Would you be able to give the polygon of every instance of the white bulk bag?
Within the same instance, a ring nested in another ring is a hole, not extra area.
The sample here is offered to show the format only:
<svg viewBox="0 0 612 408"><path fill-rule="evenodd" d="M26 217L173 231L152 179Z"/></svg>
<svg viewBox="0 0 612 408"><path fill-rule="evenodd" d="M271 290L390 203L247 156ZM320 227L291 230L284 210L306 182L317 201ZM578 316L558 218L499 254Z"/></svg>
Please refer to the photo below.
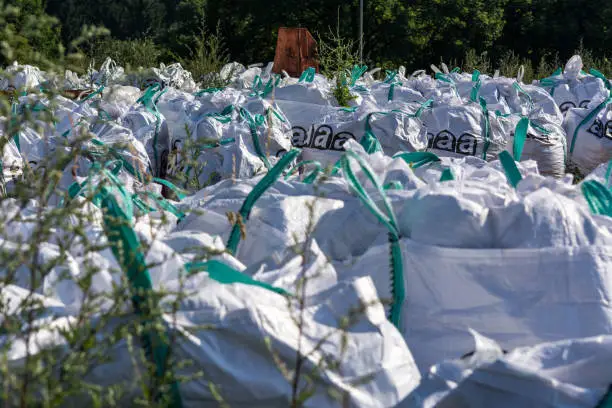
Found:
<svg viewBox="0 0 612 408"><path fill-rule="evenodd" d="M128 105L132 105L136 104L142 93L140 89L132 86L113 85L106 88L102 91L103 98L106 102L113 103L120 103Z"/></svg>
<svg viewBox="0 0 612 408"><path fill-rule="evenodd" d="M561 111L564 115L571 108L586 108L593 99L603 99L609 96L610 92L606 87L604 80L593 75L586 74L582 71L583 67L583 63L580 55L576 55L569 59L563 71L558 74L541 80L538 84L550 92Z"/></svg>
<svg viewBox="0 0 612 408"><path fill-rule="evenodd" d="M284 100L322 105L332 105L333 100L331 94L331 87L327 79L317 74L313 82L307 82L303 81L293 85L288 85L283 87L275 88L274 93L269 95L269 98L273 97L275 101Z"/></svg>
<svg viewBox="0 0 612 408"><path fill-rule="evenodd" d="M565 163L567 155L567 143L565 131L562 126L547 120L548 116L535 114L528 118L522 118L517 115L513 115L506 117L500 117L499 120L503 122L507 121L510 129L509 142L506 149L514 156L515 160L533 160L537 162L539 174L560 178L565 175ZM517 144L522 144L520 151L516 152ZM520 139L516 139L517 132L521 134ZM518 157L514 153L521 153ZM523 144L520 140L524 140Z"/></svg>
<svg viewBox="0 0 612 408"><path fill-rule="evenodd" d="M295 300L291 306L286 297L258 286L239 284L219 284L202 272L181 281L170 279L163 285L172 294L179 290L187 295L178 302L178 311L170 311L172 298L165 300L164 305L169 311L160 317L169 332L179 331L190 335L176 337L171 346L172 357L190 363L175 368L175 373L189 380L177 385L183 407L198 407L204 404L217 404L214 391L233 407L283 407L291 401L292 385L277 366L279 361L289 370L295 370L297 350L301 350L303 357L298 385L301 391L310 383L314 392L304 402L304 407L335 407L338 402L328 390L333 389L341 394L352 407L393 408L419 384L420 376L411 355L400 334L386 319L371 281L366 278L335 286L319 299L316 305L307 306L300 313ZM136 372L144 370L138 358L134 358L126 341L119 341L109 352L104 362L92 366L84 378L86 382L104 387L119 385L126 387L122 398L133 398L141 394ZM50 312L40 317L52 322L34 333L36 346L29 350L35 354L51 346L59 353L66 349L66 339L55 331L68 313L50 300L45 303ZM18 370L23 366L24 354L20 343L14 343L6 353L11 370ZM95 335L102 338L121 321L111 321ZM353 316L347 329L338 329L342 316ZM331 355L340 363L340 372L328 363ZM296 312L300 314L303 323L300 328L295 324ZM354 316L351 310L363 310ZM211 390L210 383L215 385L216 391ZM15 288L16 295L20 296L19 289ZM204 376L196 375L203 370Z"/></svg>
<svg viewBox="0 0 612 408"><path fill-rule="evenodd" d="M533 345L541 342L596 335L612 331L612 309L608 302L612 289L612 236L609 225L588 214L583 204L543 188L518 200L512 191L507 191L507 198L493 196L484 190L463 193L460 182L447 181L441 184L451 187L440 193L447 205L435 205L435 199L415 209L411 200L419 200L418 194L405 200L403 213L396 220L389 202L378 204L366 197L364 203L378 215L370 217L388 228L394 248L400 247L402 263L400 268L398 251L390 252L390 243L372 246L344 271L335 264L340 279L365 271L372 275L381 299L390 295L399 325L421 371L443 359L457 358L470 351L469 327L499 342L505 348ZM500 206L484 205L490 200L502 201ZM483 232L489 234L486 240L477 240ZM489 210L485 215L479 205ZM387 268L392 264L396 272Z"/></svg>
<svg viewBox="0 0 612 408"><path fill-rule="evenodd" d="M393 84L382 82L378 82L373 85L370 91L376 102L379 106L383 107L392 101L398 101L412 103L418 103L422 104L426 101L425 97L419 92L411 88L411 87L398 84Z"/></svg>
<svg viewBox="0 0 612 408"><path fill-rule="evenodd" d="M121 118L122 125L131 130L135 138L144 145L153 169L153 175L156 177L165 178L168 165L168 158L171 146L169 132L167 123L162 115L158 113L157 115L143 108L130 110L126 115Z"/></svg>
<svg viewBox="0 0 612 408"><path fill-rule="evenodd" d="M420 369L424 372L432 365L445 359L458 358L473 350L468 329L472 328L496 340L506 349L569 338L610 333L612 325L612 311L607 301L612 291L609 274L612 269L612 246L555 247L534 249L478 249L446 248L422 244L406 238L401 241L403 261L405 297L401 311L401 329ZM381 280L377 287L381 297L391 301L392 276L389 271L389 244L369 249L361 258L378 267L369 269Z"/></svg>
<svg viewBox="0 0 612 408"><path fill-rule="evenodd" d="M200 104L193 95L181 91L173 88L166 88L153 98L156 107L167 123L171 144L177 140L185 140L187 136L186 126L192 131L192 122L194 113L200 109Z"/></svg>
<svg viewBox="0 0 612 408"><path fill-rule="evenodd" d="M124 161L124 167L132 167L135 176L142 180L143 175L147 173L151 173L153 169L146 149L143 143L135 138L131 130L113 122L108 121L104 123L97 125L94 131L95 137L105 145L115 150ZM91 144L92 148L95 148L95 144Z"/></svg>
<svg viewBox="0 0 612 408"><path fill-rule="evenodd" d="M421 119L427 131L428 143L428 150L439 156L459 157L474 156L488 160L495 159L500 152L506 148L507 143L505 130L498 118L493 112L483 110L481 106L475 103L464 105L435 104L431 109L426 109L422 114Z"/></svg>
<svg viewBox="0 0 612 408"><path fill-rule="evenodd" d="M45 81L43 72L38 67L27 65L19 65L17 61L16 61L5 69L6 78L5 78L0 82L0 86L4 91L11 88L23 91L38 91L43 82Z"/></svg>
<svg viewBox="0 0 612 408"><path fill-rule="evenodd" d="M475 333L476 349L474 354L461 360L446 361L432 367L427 377L411 395L397 407L403 408L418 407L422 408L471 407L477 408L494 407L506 408L517 407L533 408L552 407L591 408L599 405L607 390L612 373L609 368L612 345L611 336L602 336L545 343L536 346L515 349L505 354L501 347L493 341Z"/></svg>
<svg viewBox="0 0 612 408"><path fill-rule="evenodd" d="M584 175L588 174L599 165L612 159L612 108L610 104L610 99L593 101L587 108L572 108L567 111L563 125L567 134L568 156L569 161L576 165L579 171Z"/></svg>

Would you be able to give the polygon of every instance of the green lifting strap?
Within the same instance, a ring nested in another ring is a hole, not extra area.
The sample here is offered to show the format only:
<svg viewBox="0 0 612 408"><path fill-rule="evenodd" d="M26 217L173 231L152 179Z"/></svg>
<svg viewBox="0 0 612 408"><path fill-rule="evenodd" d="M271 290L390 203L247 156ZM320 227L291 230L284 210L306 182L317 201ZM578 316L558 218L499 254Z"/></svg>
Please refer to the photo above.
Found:
<svg viewBox="0 0 612 408"><path fill-rule="evenodd" d="M450 168L445 168L442 173L439 181L442 182L451 181L455 179L453 174Z"/></svg>
<svg viewBox="0 0 612 408"><path fill-rule="evenodd" d="M516 188L518 184L522 179L522 177L518 168L515 161L507 151L504 151L499 154L499 159L501 163L509 183L513 188Z"/></svg>
<svg viewBox="0 0 612 408"><path fill-rule="evenodd" d="M521 159L524 146L526 139L529 126L530 122L527 117L522 117L517 124L515 130L515 134L513 144L513 156L516 161L520 161Z"/></svg>
<svg viewBox="0 0 612 408"><path fill-rule="evenodd" d="M309 175L304 178L303 183L307 184L311 184L315 181L318 174L322 173L323 169L321 163L315 160L308 160L297 163L293 168L285 177L285 180L287 180L301 168L311 165L315 167L315 168Z"/></svg>
<svg viewBox="0 0 612 408"><path fill-rule="evenodd" d="M132 291L132 301L135 312L143 319L143 331L141 339L146 355L156 367L155 373L158 378L164 378L166 373L169 348L167 343L162 336L148 327L154 327L152 314L148 304L148 299L141 294L153 291L152 283L138 237L132 227L132 199L115 175L120 168L121 162L111 171L101 167L99 163L95 163L91 173L86 181L81 184L75 183L69 187L69 196L72 198L81 193L91 180L92 174L96 172L110 181L110 185L102 185L93 199L94 204L104 209L104 229L114 254L126 275ZM182 408L182 402L179 391L178 383L175 381L171 384L170 391L171 407ZM120 205L113 193L115 190L122 199L123 205Z"/></svg>
<svg viewBox="0 0 612 408"><path fill-rule="evenodd" d="M473 86L471 90L470 96L470 100L473 102L477 102L478 100L480 90L482 83L482 81L480 77L481 75L480 71L476 70L473 71L472 78Z"/></svg>
<svg viewBox="0 0 612 408"><path fill-rule="evenodd" d="M152 283L138 237L130 225L131 216L123 211L112 194L107 189L102 190L101 207L106 210L104 214L104 229L111 245L114 254L127 276L130 287L133 292L132 301L135 312L141 317L144 328L141 339L146 355L156 367L156 376L160 379L164 378L167 370L168 356L170 351L166 339L150 327L154 327L152 312L148 304L147 296L143 296L142 293L151 293L153 289ZM181 408L182 404L178 383L173 381L170 390L171 407Z"/></svg>
<svg viewBox="0 0 612 408"><path fill-rule="evenodd" d="M219 261L213 260L205 262L199 262L187 263L185 267L189 274L193 274L204 271L207 272L210 278L222 284L228 284L239 283L248 285L261 287L279 294L286 296L292 296L288 292L281 288L276 287L263 282L258 281L243 273L234 269L227 265Z"/></svg>
<svg viewBox="0 0 612 408"><path fill-rule="evenodd" d="M350 79L350 85L351 87L355 86L356 83L359 78L367 71L368 67L366 65L360 66L355 64L351 72Z"/></svg>
<svg viewBox="0 0 612 408"><path fill-rule="evenodd" d="M172 191L174 192L177 197L181 200L185 198L186 196L186 192L171 182L170 181L158 178L153 178L153 182L160 184L167 187Z"/></svg>
<svg viewBox="0 0 612 408"><path fill-rule="evenodd" d="M606 186L609 188L611 183L610 178L612 175L612 161L611 159L608 163L605 175Z"/></svg>
<svg viewBox="0 0 612 408"><path fill-rule="evenodd" d="M482 159L486 161L486 157L490 144L490 134L491 130L490 121L489 115L486 102L482 97L479 97L479 101L483 114L484 128L483 137L484 141L483 154Z"/></svg>
<svg viewBox="0 0 612 408"><path fill-rule="evenodd" d="M393 208L386 195L384 188L378 180L370 166L359 156L354 152L349 150L345 152L340 160L344 176L352 190L356 193L366 207L389 231L390 255L391 278L392 286L391 290L393 295L390 314L390 321L399 329L401 325L401 311L405 297L405 293L403 273L403 262L400 244L400 233L396 219L393 212ZM354 173L350 164L352 160L356 161L370 182L373 184L382 200L383 208L381 210L368 193Z"/></svg>
<svg viewBox="0 0 612 408"><path fill-rule="evenodd" d="M300 153L300 149L292 149L281 158L274 167L270 169L266 175L256 184L243 203L239 211L239 214L245 222L249 219L252 209L257 201L265 191L269 188L281 177L282 173ZM240 227L237 223L232 228L229 239L226 246L227 250L232 254L236 253L241 236Z"/></svg>
<svg viewBox="0 0 612 408"><path fill-rule="evenodd" d="M393 158L400 158L410 165L413 168L418 168L430 163L440 162L441 160L437 155L431 152L402 152L394 155Z"/></svg>
<svg viewBox="0 0 612 408"><path fill-rule="evenodd" d="M593 214L602 215L612 217L612 193L609 188L594 180L587 180L582 183L581 189L590 209Z"/></svg>
<svg viewBox="0 0 612 408"><path fill-rule="evenodd" d="M264 153L260 143L257 131L257 122L250 113L244 108L240 108L240 115L247 123L249 127L252 140L256 153L263 162L267 169L271 169L271 165L267 157Z"/></svg>
<svg viewBox="0 0 612 408"><path fill-rule="evenodd" d="M606 107L612 100L612 95L602 102L590 112L588 114L578 125L575 129L573 135L570 147L570 156L572 155L574 150L579 130L585 125L596 117L598 113Z"/></svg>

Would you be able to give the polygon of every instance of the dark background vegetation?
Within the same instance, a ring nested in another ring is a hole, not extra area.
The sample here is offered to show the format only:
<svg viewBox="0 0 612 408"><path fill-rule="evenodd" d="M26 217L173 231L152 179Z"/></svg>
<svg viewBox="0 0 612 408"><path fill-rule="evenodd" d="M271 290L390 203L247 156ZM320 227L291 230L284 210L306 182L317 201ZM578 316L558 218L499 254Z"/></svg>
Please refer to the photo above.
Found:
<svg viewBox="0 0 612 408"><path fill-rule="evenodd" d="M302 26L323 37L331 32L355 41L358 37L359 0L13 0L8 3L21 8L22 12L12 23L17 26L32 17L40 18L49 15L57 19L54 24L49 23L39 38L23 38L23 49L30 47L52 59L60 44L67 45L81 34L82 27L87 24L107 27L111 35L83 45L85 53L100 63L104 53L111 56L123 65L178 61L190 58L197 52L198 40L219 31L231 59L247 64L273 60L277 31L280 26ZM612 39L612 1L572 0L365 0L365 44L364 59L367 64L388 67L402 64L411 69L425 68L442 60L464 66L466 57L490 63L497 69L503 59L514 59L532 64L535 72L538 65L553 66L567 59L579 48L598 58L598 63L607 66L606 52Z"/></svg>

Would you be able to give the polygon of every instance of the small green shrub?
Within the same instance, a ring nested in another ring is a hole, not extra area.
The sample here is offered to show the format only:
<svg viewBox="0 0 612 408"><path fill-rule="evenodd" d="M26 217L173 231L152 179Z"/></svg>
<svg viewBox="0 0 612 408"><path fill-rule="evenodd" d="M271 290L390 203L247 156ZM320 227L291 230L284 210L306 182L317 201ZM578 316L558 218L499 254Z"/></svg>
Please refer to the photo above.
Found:
<svg viewBox="0 0 612 408"><path fill-rule="evenodd" d="M230 57L220 30L220 24L217 25L214 33L209 32L206 27L205 21L201 21L200 35L195 38L195 46L185 45L190 51L188 58L177 58L186 69L191 72L195 80L201 82L201 88L221 88L228 85L228 78L223 78L218 74L225 64L229 63Z"/></svg>
<svg viewBox="0 0 612 408"><path fill-rule="evenodd" d="M353 66L359 62L354 41L342 37L337 33L334 34L330 29L330 33L326 37L318 36L318 46L319 60L322 73L330 78L336 75L340 72L349 71Z"/></svg>
<svg viewBox="0 0 612 408"><path fill-rule="evenodd" d="M111 37L107 37L96 40L91 44L88 56L96 66L102 63L108 57L112 58L117 63L128 71L135 70L140 67L147 68L154 67L159 65L162 52L158 45L151 38L124 40L119 40Z"/></svg>
<svg viewBox="0 0 612 408"><path fill-rule="evenodd" d="M356 98L350 91L347 81L346 74L340 71L336 77L336 83L333 89L333 95L340 106L346 107L350 107L350 102Z"/></svg>

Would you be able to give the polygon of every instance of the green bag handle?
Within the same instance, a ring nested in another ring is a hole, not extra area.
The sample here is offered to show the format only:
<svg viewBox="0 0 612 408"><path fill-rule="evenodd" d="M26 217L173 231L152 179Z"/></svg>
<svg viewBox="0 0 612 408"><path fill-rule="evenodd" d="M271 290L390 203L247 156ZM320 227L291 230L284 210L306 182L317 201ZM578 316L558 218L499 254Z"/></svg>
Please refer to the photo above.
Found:
<svg viewBox="0 0 612 408"><path fill-rule="evenodd" d="M581 189L590 209L593 214L602 215L612 217L612 192L605 186L599 182L594 180L587 180L582 183Z"/></svg>
<svg viewBox="0 0 612 408"><path fill-rule="evenodd" d="M266 111L266 116L270 114L271 113L279 120L283 123L287 123L287 121L277 110L272 107L269 107Z"/></svg>
<svg viewBox="0 0 612 408"><path fill-rule="evenodd" d="M249 127L252 139L253 144L257 154L263 162L267 169L271 169L271 165L268 159L264 153L261 146L257 132L257 125L252 115L244 107L240 107L240 115L247 123Z"/></svg>
<svg viewBox="0 0 612 408"><path fill-rule="evenodd" d="M281 158L274 167L270 169L266 175L256 184L243 203L239 211L240 215L245 222L249 219L252 209L256 202L266 190L274 184L278 180L282 173L301 152L299 149L292 149ZM230 254L235 254L241 237L240 226L236 223L232 229L226 247Z"/></svg>
<svg viewBox="0 0 612 408"><path fill-rule="evenodd" d="M471 90L470 97L471 102L476 102L478 99L478 94L479 94L482 83L481 78L480 79L481 74L479 70L475 69L472 75L472 81L474 84Z"/></svg>
<svg viewBox="0 0 612 408"><path fill-rule="evenodd" d="M402 159L413 168L418 168L430 163L440 162L441 160L437 155L431 152L401 152L394 155L393 158L400 158Z"/></svg>
<svg viewBox="0 0 612 408"><path fill-rule="evenodd" d="M151 103L154 96L160 88L160 84L156 83L147 88L141 96L137 101L137 103L140 103L146 106L150 104Z"/></svg>
<svg viewBox="0 0 612 408"><path fill-rule="evenodd" d="M529 110L533 112L534 106L534 104L532 99L530 95L523 89L519 83L515 81L513 84L513 88L515 88L519 94L523 95L528 99L529 105Z"/></svg>
<svg viewBox="0 0 612 408"><path fill-rule="evenodd" d="M501 163L509 183L512 187L516 188L518 184L522 179L522 177L514 159L511 157L510 153L506 151L502 151L499 155L499 159Z"/></svg>
<svg viewBox="0 0 612 408"><path fill-rule="evenodd" d="M368 164L359 156L354 152L349 150L340 158L343 174L350 187L357 195L368 209L389 231L389 240L391 249L390 256L390 261L392 280L392 289L393 299L391 307L390 320L397 328L400 328L401 322L401 308L405 297L405 293L403 277L403 262L400 244L400 233L396 219L391 205L386 195L383 187ZM382 199L383 209L381 210L372 199L356 177L350 165L351 160L355 160L366 176L377 190Z"/></svg>
<svg viewBox="0 0 612 408"><path fill-rule="evenodd" d="M392 101L394 98L394 92L396 83L395 82L390 84L388 95L388 101Z"/></svg>
<svg viewBox="0 0 612 408"><path fill-rule="evenodd" d="M612 101L612 95L602 102L589 113L578 125L574 131L572 141L570 147L570 156L572 155L574 150L578 133L581 128L589 122L602 110Z"/></svg>
<svg viewBox="0 0 612 408"><path fill-rule="evenodd" d="M156 211L156 208L151 207L144 202L139 196L138 198L138 194L134 194L130 197L133 203L143 214L147 214L153 211Z"/></svg>
<svg viewBox="0 0 612 408"><path fill-rule="evenodd" d="M264 98L280 83L281 77L279 76L274 76L268 80L265 86L262 81L260 76L258 75L255 79L253 86L253 92L249 96L253 97L254 96L258 96ZM311 81L314 80L314 74Z"/></svg>
<svg viewBox="0 0 612 408"><path fill-rule="evenodd" d="M554 93L556 86L560 82L553 78L563 74L563 68L559 68L553 72L550 77L544 78L540 80L540 85L544 87L551 87L549 94L554 97Z"/></svg>
<svg viewBox="0 0 612 408"><path fill-rule="evenodd" d="M11 109L11 113L12 113L10 122L11 126L11 128L16 127L17 119L18 107L17 103L13 102ZM13 139L16 145L19 152L21 153L19 131L17 130L13 136Z"/></svg>
<svg viewBox="0 0 612 408"><path fill-rule="evenodd" d="M121 162L123 167L140 182L144 183L144 178L140 172L135 169L133 165L126 160L121 154L121 153L112 147L108 147L109 151L115 158ZM91 139L91 143L98 146L103 146L106 144L96 138Z"/></svg>
<svg viewBox="0 0 612 408"><path fill-rule="evenodd" d="M415 118L420 118L424 110L432 106L434 100L425 101L414 114L407 113L403 111L395 109L387 112L382 111L372 112L366 116L365 133L361 139L360 144L368 154L372 154L376 152L383 151L382 147L378 139L374 133L370 123L372 116L377 115L399 114L405 116Z"/></svg>
<svg viewBox="0 0 612 408"><path fill-rule="evenodd" d="M132 202L142 213L147 213L158 210L158 208L151 207L138 197L139 194L148 196L156 202L160 208L171 213L176 216L179 220L183 219L186 215L175 206L163 197L147 190L130 195L124 187L122 183L116 176L122 167L122 162L117 162L115 167L111 172L106 169L100 169L99 165L94 168L92 173L102 171L106 178L111 181L115 188L119 190L124 198L124 202L128 207L125 212L131 216L133 212ZM68 188L68 194L71 199L83 193L84 188L90 185L92 174L82 183L74 182ZM113 162L108 162L106 166L113 164ZM95 198L96 202L100 200Z"/></svg>
<svg viewBox="0 0 612 408"><path fill-rule="evenodd" d="M222 284L228 284L239 283L248 285L261 287L276 293L286 296L293 296L283 289L258 281L243 273L217 260L211 260L206 262L194 262L185 264L185 267L188 273L193 274L204 271L207 272L210 278Z"/></svg>
<svg viewBox="0 0 612 408"><path fill-rule="evenodd" d="M322 173L323 171L321 163L315 160L307 160L299 163L295 166L291 170L285 177L285 180L287 180L301 168L310 165L314 165L315 169L307 176L304 178L303 183L306 184L312 184L315 180L318 174Z"/></svg>
<svg viewBox="0 0 612 408"><path fill-rule="evenodd" d="M398 71L395 71L397 70L391 71L387 70L386 72L387 76L383 82L390 85L388 93L388 101L392 101L394 98L395 85L404 85L397 79Z"/></svg>
<svg viewBox="0 0 612 408"><path fill-rule="evenodd" d="M340 173L341 169L341 159L339 159L335 164L331 170L330 175L332 176L336 176Z"/></svg>
<svg viewBox="0 0 612 408"><path fill-rule="evenodd" d="M163 197L150 191L145 191L137 193L139 194L145 195L149 197L155 201L159 206L162 209L169 212L177 217L179 221L185 218L186 214L181 211L175 206ZM148 213L152 211L157 211L157 208L153 208L149 207L145 210L141 209L144 213Z"/></svg>
<svg viewBox="0 0 612 408"><path fill-rule="evenodd" d="M185 190L182 189L177 186L171 182L170 181L158 178L153 178L153 182L168 187L170 190L174 192L177 197L181 200L185 198L186 197Z"/></svg>
<svg viewBox="0 0 612 408"><path fill-rule="evenodd" d="M490 133L491 129L490 122L486 101L481 97L479 99L480 106L482 110L483 114L484 122L484 136L483 134L484 141L483 154L482 159L486 161L486 157L490 143Z"/></svg>
<svg viewBox="0 0 612 408"><path fill-rule="evenodd" d="M374 134L371 127L370 120L373 115L378 112L372 112L366 116L365 132L360 141L360 144L368 154L372 154L376 152L379 152L383 150L379 140Z"/></svg>
<svg viewBox="0 0 612 408"><path fill-rule="evenodd" d="M166 341L156 332L145 328L153 325L153 317L147 303L147 299L139 294L151 292L153 288L152 283L138 237L129 224L131 217L123 211L113 196L107 189L103 188L101 203L101 207L106 210L104 214L104 229L115 256L127 276L132 292L132 301L135 312L143 318L144 330L142 336L142 342L147 356L156 367L156 374L159 378L163 378L168 368L166 365L169 352L169 347ZM178 384L175 380L171 385L171 398L173 407L182 407L182 402L179 390ZM117 224L116 220L124 221Z"/></svg>
<svg viewBox="0 0 612 408"><path fill-rule="evenodd" d="M350 79L350 85L351 87L355 86L356 83L359 78L367 71L368 67L369 66L365 65L360 66L355 64L351 72Z"/></svg>
<svg viewBox="0 0 612 408"><path fill-rule="evenodd" d="M103 168L99 162L94 162L86 180L81 183L75 182L68 187L68 194L70 199L83 194L86 188L92 191L95 187L91 184L91 180L94 174L98 174L111 183L112 190L118 191L123 198L122 202L125 206L124 214L131 220L134 213L134 205L141 207L143 203L138 202L134 202L133 198L127 191L122 183L117 176L122 167L122 163L119 161L115 162L106 162ZM93 204L100 208L104 190L107 187L103 186L92 199ZM107 168L115 164L115 166L110 172Z"/></svg>
<svg viewBox="0 0 612 408"><path fill-rule="evenodd" d="M157 161L158 159L157 150L156 146L161 124L161 115L157 108L156 103L159 99L163 93L167 92L167 89L161 92L157 99L154 100L155 95L162 87L157 83L148 87L143 94L136 102L143 105L147 111L154 115L156 119L156 123L154 136L152 144L156 165L158 165Z"/></svg>
<svg viewBox="0 0 612 408"><path fill-rule="evenodd" d="M226 106L221 112L217 112L209 113L205 114L204 117L210 117L216 120L221 123L227 123L231 122L232 119L231 114L232 114L234 110L234 106L230 104L230 105Z"/></svg>
<svg viewBox="0 0 612 408"><path fill-rule="evenodd" d="M439 181L442 182L450 181L455 180L454 176L451 169L449 168L445 168L442 173Z"/></svg>
<svg viewBox="0 0 612 408"><path fill-rule="evenodd" d="M160 130L161 130L161 114L158 109L157 104L162 95L168 91L168 88L167 88L158 93L156 98L154 93L150 94L150 99L147 99L147 103L143 103L146 109L154 115L156 119L155 131L152 144L153 151L156 166L159 166L158 159L157 142ZM160 176L157 173L156 176Z"/></svg>
<svg viewBox="0 0 612 408"><path fill-rule="evenodd" d="M419 118L420 118L423 112L427 109L431 108L433 105L433 99L430 99L421 104L421 105L417 111L415 112L414 117Z"/></svg>
<svg viewBox="0 0 612 408"><path fill-rule="evenodd" d="M447 75L441 72L436 72L434 76L434 79L451 84L454 84L454 81L451 79L447 77Z"/></svg>
<svg viewBox="0 0 612 408"><path fill-rule="evenodd" d="M522 117L517 124L515 130L515 134L513 144L513 156L516 161L520 161L521 159L524 146L526 139L529 126L530 122L527 117Z"/></svg>
<svg viewBox="0 0 612 408"><path fill-rule="evenodd" d="M597 70L592 68L589 72L592 75L600 79L604 82L606 89L611 90L612 90L612 83L608 80L604 74Z"/></svg>
<svg viewBox="0 0 612 408"><path fill-rule="evenodd" d="M608 164L605 176L606 184L609 188L610 184L610 178L612 175L612 160L610 160Z"/></svg>
<svg viewBox="0 0 612 408"><path fill-rule="evenodd" d="M390 84L396 81L396 76L398 75L398 71L396 70L386 70L386 77L384 81L383 82L387 84Z"/></svg>
<svg viewBox="0 0 612 408"><path fill-rule="evenodd" d="M298 82L305 82L310 83L314 81L315 76L316 72L315 68L311 67L307 67L303 72L300 77Z"/></svg>
<svg viewBox="0 0 612 408"><path fill-rule="evenodd" d="M102 93L105 88L104 84L95 91L84 98L80 101L79 102L80 105L82 105L86 102L98 95Z"/></svg>

